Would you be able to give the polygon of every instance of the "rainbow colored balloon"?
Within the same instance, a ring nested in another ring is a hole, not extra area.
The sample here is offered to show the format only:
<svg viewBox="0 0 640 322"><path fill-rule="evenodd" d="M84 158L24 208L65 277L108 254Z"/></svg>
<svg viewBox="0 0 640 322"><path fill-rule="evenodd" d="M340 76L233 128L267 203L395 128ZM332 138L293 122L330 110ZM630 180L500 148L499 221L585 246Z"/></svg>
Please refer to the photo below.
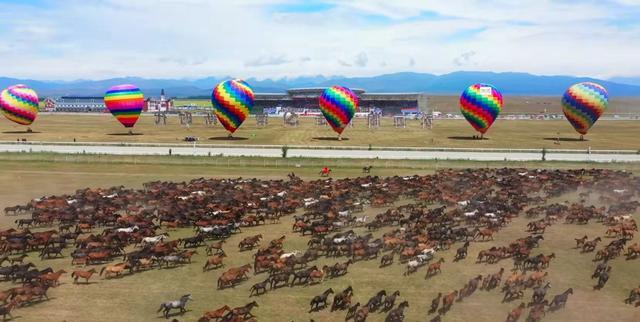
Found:
<svg viewBox="0 0 640 322"><path fill-rule="evenodd" d="M227 131L233 134L241 125L249 115L254 105L254 94L252 89L249 84L242 80L228 80L220 83L213 89L211 101L214 108L214 112L217 118Z"/></svg>
<svg viewBox="0 0 640 322"><path fill-rule="evenodd" d="M571 86L564 94L562 98L563 111L567 119L578 133L582 135L586 135L588 131L604 112L608 105L608 94L605 88L595 83L587 82L583 82Z"/></svg>
<svg viewBox="0 0 640 322"><path fill-rule="evenodd" d="M491 85L479 83L470 86L463 92L459 100L461 112L465 118L473 127L477 131L483 134L489 129L502 110L503 106L503 99L502 95L496 88Z"/></svg>
<svg viewBox="0 0 640 322"><path fill-rule="evenodd" d="M347 87L339 86L333 86L326 89L319 98L319 103L320 109L325 118L334 131L340 134L342 133L353 117L358 110L359 104L359 99L357 95Z"/></svg>
<svg viewBox="0 0 640 322"><path fill-rule="evenodd" d="M36 92L25 85L19 84L8 87L0 93L0 110L6 118L16 123L23 125L31 125L36 118L39 110L39 100Z"/></svg>
<svg viewBox="0 0 640 322"><path fill-rule="evenodd" d="M107 108L118 121L127 128L133 127L138 120L141 112L144 106L144 95L136 85L127 84L112 86L106 93L104 97L105 104Z"/></svg>

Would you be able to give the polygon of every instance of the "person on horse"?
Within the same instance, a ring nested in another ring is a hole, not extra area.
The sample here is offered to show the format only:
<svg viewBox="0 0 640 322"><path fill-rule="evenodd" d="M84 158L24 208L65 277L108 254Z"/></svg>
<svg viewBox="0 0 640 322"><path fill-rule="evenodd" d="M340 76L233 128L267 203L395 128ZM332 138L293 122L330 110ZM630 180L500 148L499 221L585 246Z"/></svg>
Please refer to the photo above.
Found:
<svg viewBox="0 0 640 322"><path fill-rule="evenodd" d="M331 169L329 169L329 168L325 166L322 170L321 169L320 175L324 177L328 177L331 171Z"/></svg>

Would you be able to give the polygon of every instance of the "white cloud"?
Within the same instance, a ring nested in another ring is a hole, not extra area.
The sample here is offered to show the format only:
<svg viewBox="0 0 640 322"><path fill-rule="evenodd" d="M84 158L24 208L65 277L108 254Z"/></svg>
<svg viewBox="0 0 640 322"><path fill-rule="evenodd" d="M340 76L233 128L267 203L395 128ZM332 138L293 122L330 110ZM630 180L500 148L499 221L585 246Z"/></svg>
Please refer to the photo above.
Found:
<svg viewBox="0 0 640 322"><path fill-rule="evenodd" d="M497 71L522 71L543 74L569 74L602 77L618 75L640 75L640 24L635 17L640 16L640 5L637 0L590 1L586 2L542 0L527 1L488 0L484 1L362 0L330 0L335 7L324 11L304 12L281 10L273 4L289 4L297 0L251 0L229 1L187 0L70 0L51 2L42 8L7 4L0 13L0 56L2 76L26 77L44 79L104 78L130 75L173 78L229 75L260 78L323 74L328 75L369 75L407 70L436 73L452 72L463 67Z"/></svg>

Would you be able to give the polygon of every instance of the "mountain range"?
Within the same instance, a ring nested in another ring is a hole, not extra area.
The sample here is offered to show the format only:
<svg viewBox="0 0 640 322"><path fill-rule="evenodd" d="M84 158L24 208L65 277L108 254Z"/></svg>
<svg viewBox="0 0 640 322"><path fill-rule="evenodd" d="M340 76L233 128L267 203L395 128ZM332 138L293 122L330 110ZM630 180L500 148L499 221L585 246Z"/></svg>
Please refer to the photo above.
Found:
<svg viewBox="0 0 640 322"><path fill-rule="evenodd" d="M494 85L506 95L560 96L571 84L588 81L598 83L606 88L611 96L640 96L640 78L614 78L607 80L568 76L544 76L513 72L498 73L488 72L461 71L440 75L424 73L402 72L369 77L319 76L306 76L302 77L260 80L253 78L245 79L257 93L283 93L289 88L312 87L323 87L337 85L363 89L368 92L398 93L403 92L423 92L437 95L458 94L468 86L480 82ZM71 95L102 96L109 87L118 84L129 83L136 84L148 96L158 96L161 89L165 89L166 94L171 97L209 97L214 84L232 77L210 77L192 80L186 79L151 79L136 77L128 77L99 80L47 81L0 77L0 88L20 83L27 84L36 90L41 97Z"/></svg>

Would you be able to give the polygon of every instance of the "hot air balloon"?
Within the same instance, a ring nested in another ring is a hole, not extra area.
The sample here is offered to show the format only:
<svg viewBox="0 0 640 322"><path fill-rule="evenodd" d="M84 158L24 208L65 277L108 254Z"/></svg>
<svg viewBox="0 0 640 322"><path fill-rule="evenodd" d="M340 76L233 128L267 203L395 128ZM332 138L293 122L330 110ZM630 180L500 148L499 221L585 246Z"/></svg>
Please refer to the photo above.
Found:
<svg viewBox="0 0 640 322"><path fill-rule="evenodd" d="M571 86L564 94L562 98L563 111L567 119L577 132L581 134L581 141L583 137L605 111L608 105L608 94L605 88L598 84L590 82L583 82Z"/></svg>
<svg viewBox="0 0 640 322"><path fill-rule="evenodd" d="M237 130L249 115L254 106L254 94L252 89L249 84L242 80L235 79L221 82L213 89L211 101L214 108L214 112L217 118L223 126L229 133L229 138Z"/></svg>
<svg viewBox="0 0 640 322"><path fill-rule="evenodd" d="M106 93L104 97L105 104L107 108L120 123L127 128L133 127L138 120L141 112L144 106L144 95L136 85L127 84L112 86ZM128 133L132 134L131 129Z"/></svg>
<svg viewBox="0 0 640 322"><path fill-rule="evenodd" d="M341 135L345 128L358 110L359 104L359 98L353 91L346 87L340 86L333 86L326 89L319 98L319 103L320 109L325 118L334 131L338 133L338 139L341 140Z"/></svg>
<svg viewBox="0 0 640 322"><path fill-rule="evenodd" d="M502 95L496 88L491 85L479 83L470 86L463 92L460 98L460 108L462 113L465 118L473 127L477 131L481 133L481 138L491 126L500 113L503 107L503 99Z"/></svg>
<svg viewBox="0 0 640 322"><path fill-rule="evenodd" d="M23 125L31 125L36 118L39 110L39 100L36 92L32 89L23 84L19 84L8 87L0 93L0 110L6 118L16 123ZM30 128L26 131L31 132Z"/></svg>

